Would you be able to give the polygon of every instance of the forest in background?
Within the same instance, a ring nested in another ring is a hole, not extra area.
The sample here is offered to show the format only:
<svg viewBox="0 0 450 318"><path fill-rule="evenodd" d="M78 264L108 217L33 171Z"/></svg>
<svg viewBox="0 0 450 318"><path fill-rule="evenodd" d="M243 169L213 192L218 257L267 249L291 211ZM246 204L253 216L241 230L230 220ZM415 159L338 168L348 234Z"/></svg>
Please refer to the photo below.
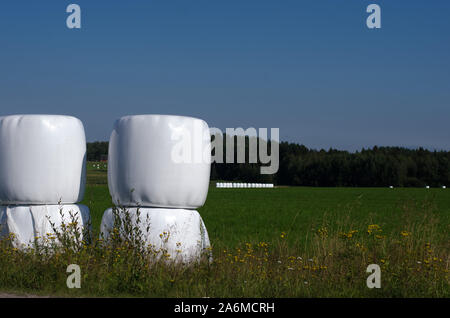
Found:
<svg viewBox="0 0 450 318"><path fill-rule="evenodd" d="M270 182L279 185L336 187L340 186L355 187L383 187L387 186L404 187L423 187L427 185L432 187L450 185L450 151L432 151L422 148L412 149L400 147L375 147L354 152L333 149L325 150L310 149L297 143L281 142L279 146L279 168L277 173L272 175L264 175L260 174L261 163L212 163L211 170L211 180L218 180L252 182ZM92 142L87 144L87 161L93 161L107 160L108 142ZM246 162L248 162L248 149L251 138L245 137L246 155ZM224 162L226 154L226 138L224 134L223 150ZM237 136L235 137L234 154L236 159ZM270 150L270 141L268 147Z"/></svg>

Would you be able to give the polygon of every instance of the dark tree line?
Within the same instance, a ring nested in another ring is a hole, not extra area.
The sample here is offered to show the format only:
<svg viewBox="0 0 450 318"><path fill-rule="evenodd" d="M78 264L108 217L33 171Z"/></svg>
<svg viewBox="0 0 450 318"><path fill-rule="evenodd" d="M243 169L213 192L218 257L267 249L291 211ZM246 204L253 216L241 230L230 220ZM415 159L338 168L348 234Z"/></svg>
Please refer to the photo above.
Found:
<svg viewBox="0 0 450 318"><path fill-rule="evenodd" d="M248 163L249 138L247 136L245 144L246 163L226 163L226 144L224 135L223 150L223 163L213 162L211 169L211 180L219 180L253 182L270 182L281 185L318 186L358 186L383 187L391 185L397 187L417 187L450 185L450 151L430 151L422 148L412 149L397 147L375 147L355 152L342 151L333 149L325 150L314 150L295 143L281 142L279 146L279 168L277 173L273 175L260 175L260 163ZM91 161L100 160L107 156L108 142L88 143L87 158ZM234 141L234 162L237 158L236 143Z"/></svg>
<svg viewBox="0 0 450 318"><path fill-rule="evenodd" d="M86 156L88 161L98 161L105 160L107 159L108 149L108 142L100 142L96 141L98 142L88 142L87 145L87 154Z"/></svg>

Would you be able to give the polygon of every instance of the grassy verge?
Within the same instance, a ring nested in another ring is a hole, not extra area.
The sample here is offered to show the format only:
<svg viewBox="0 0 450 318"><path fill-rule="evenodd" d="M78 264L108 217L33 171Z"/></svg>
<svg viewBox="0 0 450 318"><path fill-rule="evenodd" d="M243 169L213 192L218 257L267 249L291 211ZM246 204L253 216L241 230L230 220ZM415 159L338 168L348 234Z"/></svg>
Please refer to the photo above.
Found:
<svg viewBox="0 0 450 318"><path fill-rule="evenodd" d="M33 250L25 252L12 248L7 238L0 243L0 288L4 290L63 296L121 296L154 297L446 297L450 296L449 281L449 244L441 230L442 224L433 204L404 204L397 221L389 227L375 222L372 215L355 219L351 217L351 208L347 214L324 215L302 233L296 233L293 226L285 231L275 233L270 241L249 240L227 245L223 242L212 247L214 261L185 266L157 258L134 240L123 239L119 236L107 243L97 239L90 241L72 240L62 231L64 244L37 245ZM381 266L381 289L370 289L366 287L367 266L374 263ZM67 289L66 282L68 275L65 270L69 264L78 264L81 269L81 289Z"/></svg>

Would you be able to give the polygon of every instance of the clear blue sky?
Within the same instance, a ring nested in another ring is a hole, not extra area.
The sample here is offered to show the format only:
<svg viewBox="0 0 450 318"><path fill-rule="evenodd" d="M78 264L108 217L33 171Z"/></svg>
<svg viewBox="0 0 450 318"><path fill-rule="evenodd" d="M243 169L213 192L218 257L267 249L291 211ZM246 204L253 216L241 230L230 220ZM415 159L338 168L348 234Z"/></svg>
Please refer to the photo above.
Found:
<svg viewBox="0 0 450 318"><path fill-rule="evenodd" d="M450 0L390 1L338 0L219 0L95 1L89 0L11 1L0 3L0 115L23 113L73 114L84 122L88 141L108 140L114 120L124 115L154 113L189 115L205 119L211 127L279 127L282 140L301 143L313 148L334 148L352 150L379 145L418 147L450 150ZM366 6L371 3L380 4L382 11L382 30L370 30L365 26ZM80 5L82 12L82 30L69 30L66 26L66 6L72 2Z"/></svg>

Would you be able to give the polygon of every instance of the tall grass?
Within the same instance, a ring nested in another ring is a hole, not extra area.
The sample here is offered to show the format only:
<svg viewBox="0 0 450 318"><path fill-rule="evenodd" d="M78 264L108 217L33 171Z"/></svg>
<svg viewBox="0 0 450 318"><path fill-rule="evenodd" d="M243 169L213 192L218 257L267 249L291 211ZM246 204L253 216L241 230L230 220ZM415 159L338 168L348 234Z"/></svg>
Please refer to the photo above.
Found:
<svg viewBox="0 0 450 318"><path fill-rule="evenodd" d="M326 214L318 221L311 223L307 231L298 233L295 226L289 226L269 242L259 241L242 241L228 248L224 242L220 242L212 247L213 261L209 262L206 258L197 263L187 264L172 262L159 251L154 250L139 238L143 236L124 218L115 226L107 240L93 237L85 233L78 236L73 232L78 229L74 223L56 230L54 237L26 251L13 248L10 236L0 241L0 290L63 296L126 296L149 297L450 297L449 278L450 242L444 238L449 236L440 230L439 219L433 211L435 207L430 203L405 202L401 207L400 221L389 225L376 223L371 214L357 219L350 217L351 213ZM366 269L369 264L378 264L381 268L381 289L369 289L366 284L367 276ZM66 285L67 274L66 269L69 264L78 264L81 269L81 289L69 289ZM295 215L291 223L296 224Z"/></svg>

